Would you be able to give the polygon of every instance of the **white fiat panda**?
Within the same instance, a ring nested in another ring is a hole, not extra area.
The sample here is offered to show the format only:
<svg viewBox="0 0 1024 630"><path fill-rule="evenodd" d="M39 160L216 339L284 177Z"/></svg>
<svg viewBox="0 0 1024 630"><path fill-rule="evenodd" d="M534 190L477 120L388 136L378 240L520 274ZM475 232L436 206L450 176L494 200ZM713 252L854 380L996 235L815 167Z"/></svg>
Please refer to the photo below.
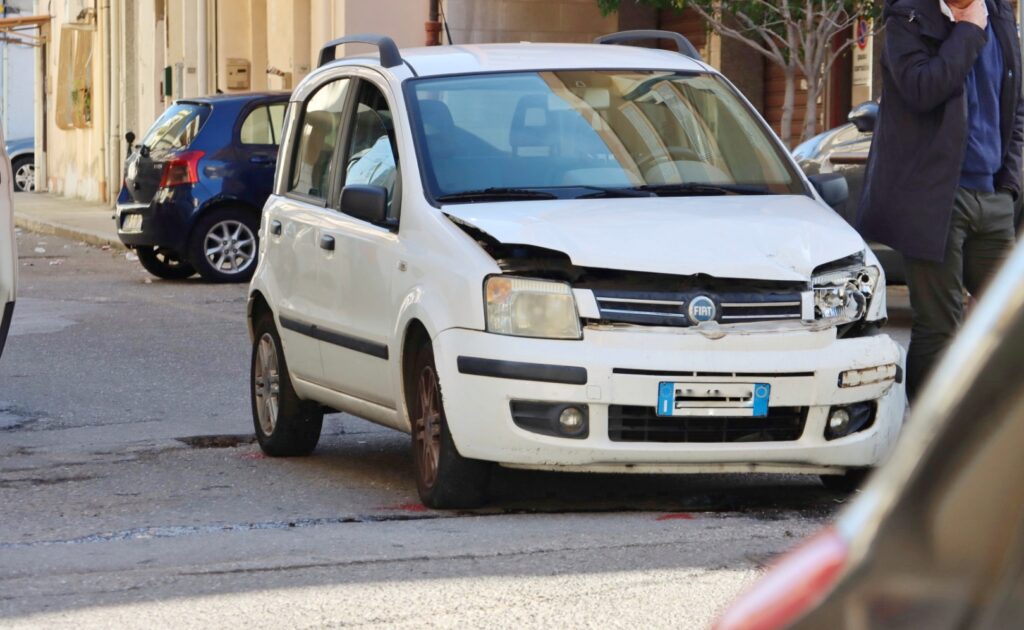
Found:
<svg viewBox="0 0 1024 630"><path fill-rule="evenodd" d="M0 130L0 358L2 356L13 317L17 274L17 255L13 217L13 174L10 161L5 151L2 130Z"/></svg>
<svg viewBox="0 0 1024 630"><path fill-rule="evenodd" d="M249 294L252 411L259 444L271 456L299 456L315 449L324 412L344 411L410 434L416 481L422 502L434 508L469 507L484 500L490 466L567 471L672 473L765 472L817 474L838 487L852 483L887 456L899 431L905 406L901 347L878 330L886 319L884 276L865 242L827 204L845 203L846 181L831 175L808 181L749 103L678 34L646 31L607 36L596 45L489 45L400 50L387 37L359 36L335 40L321 51L321 65L293 92L274 187L262 217L260 261ZM681 53L607 44L650 36L674 38ZM337 45L370 42L380 54L334 60Z"/></svg>

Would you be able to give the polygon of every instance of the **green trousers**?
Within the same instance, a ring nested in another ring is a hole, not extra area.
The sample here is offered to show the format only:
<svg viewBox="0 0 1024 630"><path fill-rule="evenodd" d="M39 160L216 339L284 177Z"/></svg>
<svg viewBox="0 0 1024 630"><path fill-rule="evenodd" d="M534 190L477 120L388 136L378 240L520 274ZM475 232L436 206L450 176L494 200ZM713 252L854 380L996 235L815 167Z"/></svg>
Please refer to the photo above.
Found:
<svg viewBox="0 0 1024 630"><path fill-rule="evenodd" d="M907 393L912 403L922 387L929 373L954 336L962 321L964 308L964 290L977 298L989 279L1008 255L1014 244L1014 201L1011 194L1003 191L992 193L974 191L960 188L956 194L944 259L941 263L904 257L906 277L913 314L911 340L907 362Z"/></svg>

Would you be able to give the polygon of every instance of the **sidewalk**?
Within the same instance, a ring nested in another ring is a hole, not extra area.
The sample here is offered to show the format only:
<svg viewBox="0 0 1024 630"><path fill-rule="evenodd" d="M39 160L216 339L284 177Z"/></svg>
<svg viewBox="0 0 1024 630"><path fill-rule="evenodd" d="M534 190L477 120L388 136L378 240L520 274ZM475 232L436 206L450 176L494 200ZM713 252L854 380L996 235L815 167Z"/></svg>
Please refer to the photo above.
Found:
<svg viewBox="0 0 1024 630"><path fill-rule="evenodd" d="M46 193L15 193L13 199L15 222L16 226L33 232L54 235L88 243L92 245L101 246L108 245L114 248L125 249L118 237L113 217L114 210L104 204L60 197Z"/></svg>

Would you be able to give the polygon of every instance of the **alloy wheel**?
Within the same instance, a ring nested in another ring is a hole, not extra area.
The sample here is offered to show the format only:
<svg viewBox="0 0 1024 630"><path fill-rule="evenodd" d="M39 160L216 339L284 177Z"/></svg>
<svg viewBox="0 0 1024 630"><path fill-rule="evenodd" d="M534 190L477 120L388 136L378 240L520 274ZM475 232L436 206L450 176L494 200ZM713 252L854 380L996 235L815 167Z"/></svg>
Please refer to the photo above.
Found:
<svg viewBox="0 0 1024 630"><path fill-rule="evenodd" d="M421 479L427 487L433 487L437 477L441 445L441 404L436 373L431 366L425 366L419 377L418 400L418 416L415 421L414 437L419 454L418 462L420 470Z"/></svg>
<svg viewBox="0 0 1024 630"><path fill-rule="evenodd" d="M256 238L251 229L243 222L232 219L227 219L214 224L207 233L204 240L204 255L211 266L217 271L227 274L236 274L241 273L250 267L255 261L257 251Z"/></svg>
<svg viewBox="0 0 1024 630"><path fill-rule="evenodd" d="M278 353L273 336L268 332L262 335L259 341L254 368L254 390L256 402L256 408L260 427L265 436L269 436L273 434L278 419L280 396L280 375L278 363Z"/></svg>
<svg viewBox="0 0 1024 630"><path fill-rule="evenodd" d="M35 189L35 164L30 162L19 167L14 174L14 181L16 190L26 192L33 192Z"/></svg>

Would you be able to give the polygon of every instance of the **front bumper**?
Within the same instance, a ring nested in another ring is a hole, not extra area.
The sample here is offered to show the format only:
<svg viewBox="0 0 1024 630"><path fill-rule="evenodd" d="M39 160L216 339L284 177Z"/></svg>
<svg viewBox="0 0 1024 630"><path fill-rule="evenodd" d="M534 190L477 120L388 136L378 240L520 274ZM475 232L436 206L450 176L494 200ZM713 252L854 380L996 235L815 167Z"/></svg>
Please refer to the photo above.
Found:
<svg viewBox="0 0 1024 630"><path fill-rule="evenodd" d="M145 204L121 200L128 197L123 192L117 204L114 218L119 239L128 247L164 247L179 254L185 254L193 216L196 211L196 202L191 193L191 185L159 190L151 203Z"/></svg>
<svg viewBox="0 0 1024 630"><path fill-rule="evenodd" d="M722 472L745 471L835 473L845 469L878 465L889 453L901 427L905 405L904 387L894 381L844 388L838 386L840 372L896 363L903 370L903 351L888 335L836 340L835 330L743 333L733 332L714 340L697 333L657 328L610 329L588 328L582 341L541 340L510 337L454 328L438 334L433 345L444 394L445 410L454 441L461 455L515 467L586 471L659 472ZM609 406L618 405L656 407L660 382L749 383L754 380L772 385L769 407L801 407L807 414L801 437L792 441L683 443L613 441L609 436ZM510 401L515 400L588 404L590 428L585 440L541 435L521 428L513 422ZM866 430L828 442L823 435L830 406L876 401L875 422ZM517 365L525 363L576 369L548 371L542 380L522 380L527 374L514 374ZM480 372L495 372L485 360L500 359L511 374L483 377Z"/></svg>

